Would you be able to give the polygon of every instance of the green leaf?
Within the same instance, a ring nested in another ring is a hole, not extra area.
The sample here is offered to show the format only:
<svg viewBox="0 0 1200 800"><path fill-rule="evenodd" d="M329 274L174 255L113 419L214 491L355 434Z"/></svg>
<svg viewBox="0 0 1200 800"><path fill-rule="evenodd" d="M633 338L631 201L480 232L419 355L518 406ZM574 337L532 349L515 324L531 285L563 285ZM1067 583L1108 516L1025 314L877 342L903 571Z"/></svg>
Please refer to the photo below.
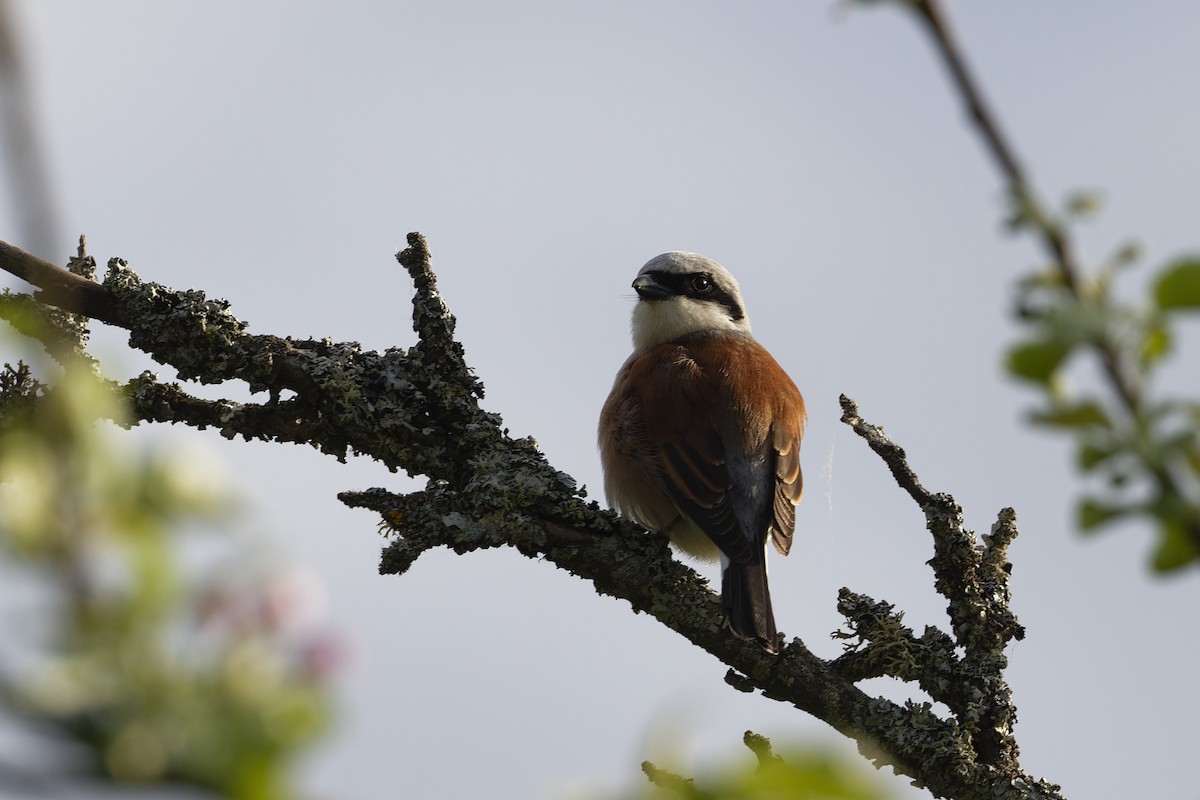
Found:
<svg viewBox="0 0 1200 800"><path fill-rule="evenodd" d="M1066 210L1069 215L1078 218L1083 218L1095 215L1100 209L1102 205L1102 199L1100 193L1095 190L1078 190L1068 196L1066 202Z"/></svg>
<svg viewBox="0 0 1200 800"><path fill-rule="evenodd" d="M1177 260L1168 266L1157 278L1154 289L1154 298L1160 309L1179 309L1200 308L1200 257L1186 257Z"/></svg>
<svg viewBox="0 0 1200 800"><path fill-rule="evenodd" d="M1062 271L1055 267L1049 266L1024 275L1017 280L1017 289L1023 291L1032 291L1040 289L1065 287L1066 283Z"/></svg>
<svg viewBox="0 0 1200 800"><path fill-rule="evenodd" d="M1111 458L1119 452L1118 448L1110 444L1102 444L1092 441L1083 441L1077 452L1077 464L1082 471L1091 471L1104 462Z"/></svg>
<svg viewBox="0 0 1200 800"><path fill-rule="evenodd" d="M1196 475L1200 476L1200 451L1193 447L1185 452L1185 457L1188 464L1192 470Z"/></svg>
<svg viewBox="0 0 1200 800"><path fill-rule="evenodd" d="M1175 456L1182 452L1186 453L1195 449L1197 438L1197 432L1191 429L1187 429L1178 432L1162 440L1159 449L1162 454L1171 456Z"/></svg>
<svg viewBox="0 0 1200 800"><path fill-rule="evenodd" d="M1143 367L1148 367L1160 360L1169 353L1172 345L1171 333L1162 320L1157 320L1151 323L1143 333L1139 348L1139 358Z"/></svg>
<svg viewBox="0 0 1200 800"><path fill-rule="evenodd" d="M1116 250L1107 263L1107 268L1113 270L1123 268L1132 264L1141 257L1141 248L1140 244L1134 241L1130 241L1123 244Z"/></svg>
<svg viewBox="0 0 1200 800"><path fill-rule="evenodd" d="M1046 340L1018 344L1009 350L1006 360L1006 367L1012 376L1040 383L1048 383L1052 376L1070 353L1072 344L1056 340Z"/></svg>
<svg viewBox="0 0 1200 800"><path fill-rule="evenodd" d="M1073 405L1063 405L1047 410L1034 411L1030 413L1030 421L1035 424L1059 427L1085 427L1100 426L1106 428L1111 427L1111 423L1106 412L1095 401L1084 401Z"/></svg>
<svg viewBox="0 0 1200 800"><path fill-rule="evenodd" d="M1189 534L1188 520L1177 517L1161 519L1160 531L1161 537L1151 563L1155 570L1162 572L1172 571L1185 566L1200 558L1200 551L1193 536ZM1200 520L1192 519L1189 523L1193 526L1200 526Z"/></svg>
<svg viewBox="0 0 1200 800"><path fill-rule="evenodd" d="M1077 508L1077 522L1082 532L1090 532L1127 514L1133 510L1128 506L1117 506L1105 504L1094 498L1085 497L1080 502Z"/></svg>

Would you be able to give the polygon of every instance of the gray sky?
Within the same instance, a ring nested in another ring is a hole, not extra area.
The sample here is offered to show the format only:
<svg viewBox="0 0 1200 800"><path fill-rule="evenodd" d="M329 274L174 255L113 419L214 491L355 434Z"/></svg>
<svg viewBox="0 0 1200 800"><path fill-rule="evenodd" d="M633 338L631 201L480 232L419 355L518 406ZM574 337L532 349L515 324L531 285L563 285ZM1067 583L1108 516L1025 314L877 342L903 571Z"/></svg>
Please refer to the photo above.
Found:
<svg viewBox="0 0 1200 800"><path fill-rule="evenodd" d="M933 592L922 515L849 429L839 423L838 393L845 392L904 446L926 487L955 494L975 529L986 530L1002 506L1015 506L1022 534L1013 547L1015 608L1029 636L1010 650L1023 766L1075 797L1194 797L1197 576L1153 580L1146 569L1150 531L1131 525L1087 541L1072 530L1072 505L1081 489L1064 443L1020 423L1034 395L1001 377L1000 352L1016 335L1008 316L1014 279L1042 259L1030 244L1001 234L1001 193L921 33L895 10L849 10L830 2L303 2L26 1L18 4L30 42L40 111L67 236L47 257L62 263L81 232L100 261L122 255L144 278L229 299L253 332L362 341L369 349L412 344L408 281L391 257L411 229L424 232L468 357L513 434L535 436L552 462L601 495L594 431L597 412L628 349L629 282L647 258L671 248L699 251L727 265L740 280L756 333L805 392L811 416L803 456L807 490L792 556L771 566L778 624L826 657L836 655L834 596L841 585L898 604L911 626L945 625L944 604ZM305 782L314 797L549 797L635 785L641 759L677 751L682 771L738 748L743 730L854 751L824 725L769 700L728 689L723 667L664 628L563 573L508 552L425 555L405 577L378 577L376 519L337 502L338 490L417 485L362 459L344 466L305 448L226 442L211 432L173 431L173 437L217 451L252 508L244 523L323 576L334 621L350 640L354 658L341 678L339 734L313 758ZM1055 202L1075 188L1102 188L1106 211L1079 232L1085 256L1097 261L1132 236L1143 242L1150 265L1196 246L1198 4L1060 3L956 3L950 8L964 44L1037 182ZM147 364L101 333L96 344L114 376L134 374ZM1193 326L1170 380L1194 394L1200 342ZM1142 296L1145 269L1125 277L1129 296ZM926 796L881 773L897 797ZM874 682L867 688L905 698L909 689ZM244 386L203 391L243 398Z"/></svg>

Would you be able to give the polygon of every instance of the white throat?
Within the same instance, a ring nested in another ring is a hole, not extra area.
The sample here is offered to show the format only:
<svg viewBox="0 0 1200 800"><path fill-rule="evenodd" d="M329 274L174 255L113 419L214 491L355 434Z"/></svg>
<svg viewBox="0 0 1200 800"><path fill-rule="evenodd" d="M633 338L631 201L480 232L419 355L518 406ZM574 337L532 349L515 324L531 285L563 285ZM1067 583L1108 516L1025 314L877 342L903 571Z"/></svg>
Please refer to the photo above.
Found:
<svg viewBox="0 0 1200 800"><path fill-rule="evenodd" d="M661 344L678 340L691 334L722 331L751 333L749 319L745 316L736 321L730 318L726 309L718 303L702 301L683 296L676 296L661 300L639 300L633 311L632 320L632 336L635 350L640 351Z"/></svg>

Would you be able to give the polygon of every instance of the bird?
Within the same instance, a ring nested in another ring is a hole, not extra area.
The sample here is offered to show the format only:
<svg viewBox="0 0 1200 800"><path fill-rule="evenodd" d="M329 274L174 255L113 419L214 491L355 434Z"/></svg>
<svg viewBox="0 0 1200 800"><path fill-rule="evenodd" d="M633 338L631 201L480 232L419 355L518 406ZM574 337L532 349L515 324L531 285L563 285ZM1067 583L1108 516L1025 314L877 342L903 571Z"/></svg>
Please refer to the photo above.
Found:
<svg viewBox="0 0 1200 800"><path fill-rule="evenodd" d="M780 644L768 587L767 544L786 557L793 542L796 508L803 490L799 453L807 417L803 397L788 374L753 336L739 285L724 265L696 253L673 251L656 256L643 266L632 284L638 298L632 314L633 351L618 372L600 416L598 435L606 497L611 507L650 531L666 535L679 550L702 561L721 561L721 606L726 625L740 638L758 642L768 653L779 653Z"/></svg>

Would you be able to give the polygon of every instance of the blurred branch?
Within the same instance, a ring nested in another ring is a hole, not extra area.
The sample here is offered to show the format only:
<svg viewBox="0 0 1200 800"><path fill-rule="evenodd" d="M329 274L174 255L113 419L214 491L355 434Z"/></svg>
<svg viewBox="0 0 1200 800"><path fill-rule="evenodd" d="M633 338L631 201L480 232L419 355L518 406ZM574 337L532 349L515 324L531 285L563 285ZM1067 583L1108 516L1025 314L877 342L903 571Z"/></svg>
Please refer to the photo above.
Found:
<svg viewBox="0 0 1200 800"><path fill-rule="evenodd" d="M381 573L404 573L425 550L445 546L459 553L506 545L590 581L598 592L627 600L732 668L729 683L799 707L859 742L864 753L929 787L936 795L959 798L1055 798L1058 790L1021 773L1011 732L1012 709L1002 677L1004 645L1021 630L1009 613L1004 547L1015 533L1011 515L1003 516L990 543L977 548L952 498L924 490L899 449L859 415L851 400L843 399L844 417L885 459L902 485L925 510L935 542L937 589L949 598L954 635L928 633L919 641L897 631L890 608L845 591L842 604L858 654L825 662L795 638L775 657L729 633L707 580L674 559L666 542L586 501L571 477L551 467L532 440L509 438L499 416L480 409L482 390L453 335L455 320L439 295L425 239L414 232L398 258L416 286L412 318L417 344L380 353L363 352L357 344L249 335L223 302L141 281L120 260L111 260L104 284L96 284L117 323L131 332L130 344L175 367L182 377L210 383L241 379L271 398L258 406L195 399L147 374L125 386L138 418L220 428L222 435L304 443L341 458L350 450L429 479L425 490L401 496L381 488L339 495L347 505L374 510L393 537L382 555ZM881 675L918 681L952 709L954 719L939 718L928 704L900 704L866 694L854 684L863 677ZM926 656L913 664L891 658L897 647L926 647ZM58 280L40 270L40 281Z"/></svg>
<svg viewBox="0 0 1200 800"><path fill-rule="evenodd" d="M0 550L9 576L35 577L48 600L38 615L24 606L0 656L0 707L10 736L38 734L38 750L51 752L22 774L0 763L0 786L24 782L31 793L40 771L68 786L118 782L177 784L203 788L233 800L286 800L296 796L290 785L295 756L322 730L327 713L321 637L288 629L288 600L279 596L278 579L237 553L236 570L213 570L213 579L191 581L176 549L178 528L189 521L221 519L230 499L188 470L188 456L177 451L130 453L127 447L114 448L96 418L124 419L116 385L97 376L92 360L72 361L67 347L56 354L62 367L52 384L40 383L24 363L0 369Z"/></svg>
<svg viewBox="0 0 1200 800"><path fill-rule="evenodd" d="M4 154L10 183L10 197L19 199L13 207L22 236L28 246L39 252L51 252L60 240L57 230L57 214L46 157L41 144L46 138L38 133L37 117L25 54L17 26L16 14L17 4L11 0L0 0L0 115Z"/></svg>
<svg viewBox="0 0 1200 800"><path fill-rule="evenodd" d="M1045 248L1060 267L1068 284L1076 288L1079 283L1079 269L1076 263L1073 244L1068 232L1054 223L1028 181L1012 146L1003 134L997 117L986 101L964 58L943 12L940 0L916 0L912 4L933 40L935 47L979 134L1008 185L1008 190L1015 203L1029 214Z"/></svg>
<svg viewBox="0 0 1200 800"><path fill-rule="evenodd" d="M1021 281L1018 317L1030 334L1009 352L1008 369L1014 376L1031 382L1044 392L1047 406L1031 415L1032 422L1072 434L1078 442L1078 463L1082 470L1105 473L1111 490L1103 498L1085 497L1079 503L1079 526L1086 531L1129 515L1143 515L1156 522L1161 533L1154 566L1167 571L1200 560L1200 401L1151 398L1146 391L1155 369L1173 345L1171 321L1177 313L1200 309L1200 262L1185 258L1167 265L1157 278L1149 310L1122 305L1110 292L1114 274L1137 256L1127 245L1094 274L1080 266L1067 218L1048 210L1035 190L963 56L939 0L909 0L900 5L912 9L926 30L970 119L1005 184L1012 206L1011 226L1031 232L1049 259L1049 268ZM1090 350L1099 360L1111 397L1073 401L1065 398L1059 377L1073 353ZM1067 217L1080 215L1095 206L1094 199L1078 193L1067 204ZM1148 487L1146 496L1130 495L1136 477Z"/></svg>
<svg viewBox="0 0 1200 800"><path fill-rule="evenodd" d="M1035 234L1071 292L1078 297L1082 292L1082 271L1076 260L1074 243L1069 229L1047 211L1020 165L1014 149L1002 132L997 115L990 108L963 57L943 12L940 0L917 0L914 5L930 36L975 127L1007 184L1007 190L1015 206L1023 216L1022 220ZM1130 371L1123 362L1123 354L1113 341L1097 342L1104 369L1114 389L1127 409L1135 413L1141 405L1140 387L1131 382Z"/></svg>
<svg viewBox="0 0 1200 800"><path fill-rule="evenodd" d="M717 800L717 796L699 788L693 779L687 778L665 769L661 768L649 761L644 761L641 766L648 781L659 788L685 800Z"/></svg>

